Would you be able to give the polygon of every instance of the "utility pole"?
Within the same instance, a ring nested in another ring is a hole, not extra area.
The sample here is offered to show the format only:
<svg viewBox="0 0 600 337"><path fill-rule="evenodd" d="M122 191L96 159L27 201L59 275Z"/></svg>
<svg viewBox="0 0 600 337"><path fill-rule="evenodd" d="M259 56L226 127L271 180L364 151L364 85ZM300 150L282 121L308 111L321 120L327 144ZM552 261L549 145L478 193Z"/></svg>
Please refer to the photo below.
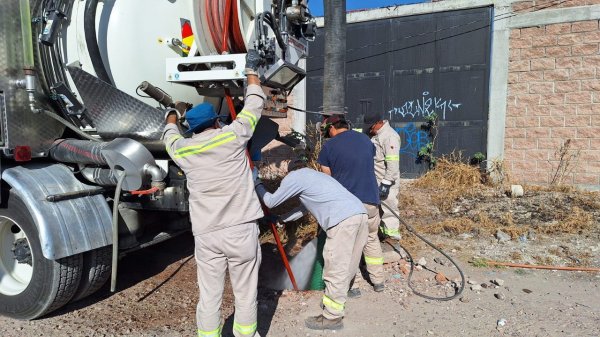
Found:
<svg viewBox="0 0 600 337"><path fill-rule="evenodd" d="M339 114L343 114L345 110L345 84L346 40L346 0L324 0L325 30L325 51L324 74L323 99L324 111L327 115Z"/></svg>

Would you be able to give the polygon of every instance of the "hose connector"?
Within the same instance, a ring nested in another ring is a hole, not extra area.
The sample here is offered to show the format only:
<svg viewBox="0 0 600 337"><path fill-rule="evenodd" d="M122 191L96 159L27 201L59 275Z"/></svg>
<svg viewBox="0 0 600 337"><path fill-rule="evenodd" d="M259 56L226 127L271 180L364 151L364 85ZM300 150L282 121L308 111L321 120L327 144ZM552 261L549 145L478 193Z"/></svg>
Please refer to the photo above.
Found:
<svg viewBox="0 0 600 337"><path fill-rule="evenodd" d="M164 195L164 191L166 187L166 183L164 181L166 174L160 167L156 165L146 164L143 169L143 172L151 177L151 189L156 189L156 192L152 194L156 197L161 197Z"/></svg>

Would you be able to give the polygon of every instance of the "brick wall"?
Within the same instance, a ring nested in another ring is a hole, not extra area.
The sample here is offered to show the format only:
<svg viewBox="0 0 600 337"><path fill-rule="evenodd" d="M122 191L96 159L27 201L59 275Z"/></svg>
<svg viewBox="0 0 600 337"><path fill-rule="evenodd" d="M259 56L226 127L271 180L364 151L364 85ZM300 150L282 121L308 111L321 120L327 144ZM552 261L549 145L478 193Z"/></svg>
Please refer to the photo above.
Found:
<svg viewBox="0 0 600 337"><path fill-rule="evenodd" d="M520 1L512 3L512 8L513 12L518 13L524 13L528 12L541 10L546 9L563 8L580 6L600 4L600 0L530 0L526 1Z"/></svg>
<svg viewBox="0 0 600 337"><path fill-rule="evenodd" d="M510 39L510 52L505 145L505 160L514 178L518 181L533 183L548 183L558 163L555 153L567 139L571 139L572 149L580 151L578 165L570 176L566 177L564 183L585 184L600 184L600 55L599 51L600 33L598 20L594 20L518 29L512 29ZM600 1L579 1L583 4Z"/></svg>

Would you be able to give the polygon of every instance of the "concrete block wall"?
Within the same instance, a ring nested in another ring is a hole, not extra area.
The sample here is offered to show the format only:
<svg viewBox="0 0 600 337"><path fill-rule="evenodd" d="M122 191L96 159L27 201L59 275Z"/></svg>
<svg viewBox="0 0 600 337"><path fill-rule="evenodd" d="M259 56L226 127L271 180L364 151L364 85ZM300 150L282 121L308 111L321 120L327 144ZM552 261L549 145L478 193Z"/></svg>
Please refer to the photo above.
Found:
<svg viewBox="0 0 600 337"><path fill-rule="evenodd" d="M549 183L558 164L556 152L567 139L571 139L571 148L575 151L580 151L577 165L571 174L565 178L564 183L590 185L600 185L600 30L598 20L591 20L512 29L510 35L509 65L504 158L513 178L518 181L530 183ZM530 8L532 1L514 4L519 8ZM583 5L591 2L582 0Z"/></svg>

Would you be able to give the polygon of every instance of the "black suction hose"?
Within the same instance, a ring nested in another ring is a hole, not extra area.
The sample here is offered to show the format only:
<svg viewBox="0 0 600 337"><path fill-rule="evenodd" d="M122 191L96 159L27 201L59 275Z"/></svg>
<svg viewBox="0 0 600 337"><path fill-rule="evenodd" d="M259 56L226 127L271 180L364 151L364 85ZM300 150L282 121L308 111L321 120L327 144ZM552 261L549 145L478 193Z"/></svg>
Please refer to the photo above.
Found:
<svg viewBox="0 0 600 337"><path fill-rule="evenodd" d="M414 260L406 248L400 246L407 254L410 260L411 268L408 277L408 285L411 290L417 295L424 298L432 300L444 301L448 301L460 296L464 289L465 285L465 278L463 272L456 262L447 254L443 251L414 230L414 228L404 221L402 219L397 213L388 206L382 203L382 205L386 207L407 229L410 232L416 236L421 240L444 256L455 266L459 273L461 278L461 283L459 288L457 292L453 295L449 297L445 297L439 298L426 295L415 290L411 282L414 269ZM390 244L393 248L393 244L387 243Z"/></svg>
<svg viewBox="0 0 600 337"><path fill-rule="evenodd" d="M102 60L96 34L96 12L98 5L98 0L87 0L85 5L84 22L84 31L87 48L94 70L98 78L107 83L111 83L111 81Z"/></svg>

